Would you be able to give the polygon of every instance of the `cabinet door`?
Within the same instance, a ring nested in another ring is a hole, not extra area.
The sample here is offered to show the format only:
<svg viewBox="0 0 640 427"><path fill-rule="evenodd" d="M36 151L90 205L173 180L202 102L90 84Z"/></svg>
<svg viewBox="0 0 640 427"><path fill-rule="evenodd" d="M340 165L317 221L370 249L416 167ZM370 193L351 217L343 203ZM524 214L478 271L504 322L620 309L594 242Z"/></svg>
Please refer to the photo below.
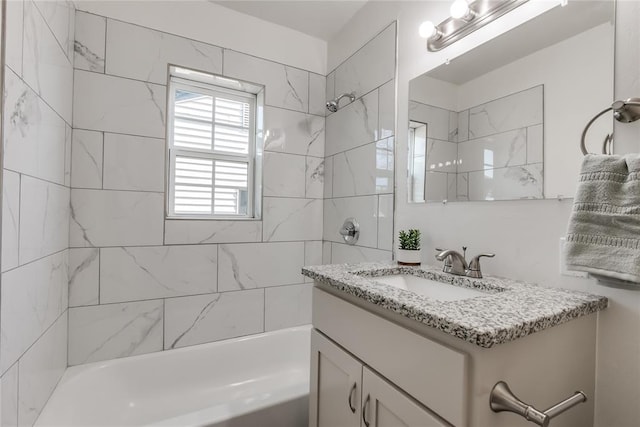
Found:
<svg viewBox="0 0 640 427"><path fill-rule="evenodd" d="M365 367L363 371L363 427L450 427L450 425L436 416L389 383Z"/></svg>
<svg viewBox="0 0 640 427"><path fill-rule="evenodd" d="M311 337L311 381L310 388L309 427L359 427L361 412L361 396L362 364L346 352L313 329Z"/></svg>

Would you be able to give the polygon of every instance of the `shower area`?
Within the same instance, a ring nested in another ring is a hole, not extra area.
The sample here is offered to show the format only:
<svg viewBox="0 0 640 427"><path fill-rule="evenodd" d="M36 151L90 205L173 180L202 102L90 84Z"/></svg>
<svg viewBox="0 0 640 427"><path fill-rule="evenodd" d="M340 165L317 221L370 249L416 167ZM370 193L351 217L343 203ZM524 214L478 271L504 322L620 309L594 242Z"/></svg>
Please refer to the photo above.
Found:
<svg viewBox="0 0 640 427"><path fill-rule="evenodd" d="M298 64L283 64L266 49L264 55L243 51L224 40L199 39L161 16L207 15L212 22L225 20L224 7L206 2L155 4L156 19L144 17L132 2L112 3L108 8L94 2L16 0L5 2L5 22L2 199L2 239L0 325L1 426L34 426L67 368L236 339L309 324L311 320L311 282L300 274L303 265L391 259L393 238L396 41L396 23L387 26L333 70L306 69ZM261 216L252 220L175 218L166 216L167 156L167 92L169 64L258 85L264 88ZM355 245L346 244L339 232L344 219L352 217L360 223L360 238ZM247 16L236 13L232 18L242 22Z"/></svg>

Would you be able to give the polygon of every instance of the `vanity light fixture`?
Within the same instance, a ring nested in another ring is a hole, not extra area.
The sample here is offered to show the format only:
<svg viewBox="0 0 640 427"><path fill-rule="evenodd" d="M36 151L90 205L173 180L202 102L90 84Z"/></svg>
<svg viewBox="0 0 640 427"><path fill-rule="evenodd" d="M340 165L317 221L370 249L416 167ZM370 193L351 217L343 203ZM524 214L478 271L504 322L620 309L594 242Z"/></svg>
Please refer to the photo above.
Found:
<svg viewBox="0 0 640 427"><path fill-rule="evenodd" d="M451 6L450 11L451 17L442 22L438 25L434 25L431 21L425 21L419 28L419 32L420 36L427 39L427 46L428 50L433 52L438 51L461 39L476 30L491 22L517 7L527 2L529 0L477 0L470 3L466 0L455 0Z"/></svg>

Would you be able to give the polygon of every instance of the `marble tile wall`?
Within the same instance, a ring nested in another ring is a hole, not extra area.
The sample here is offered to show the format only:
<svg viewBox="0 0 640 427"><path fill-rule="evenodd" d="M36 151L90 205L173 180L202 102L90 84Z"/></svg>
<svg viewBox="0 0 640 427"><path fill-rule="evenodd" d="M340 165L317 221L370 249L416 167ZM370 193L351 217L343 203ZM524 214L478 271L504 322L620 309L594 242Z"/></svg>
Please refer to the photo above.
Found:
<svg viewBox="0 0 640 427"><path fill-rule="evenodd" d="M304 264L322 264L323 200L325 192L325 77L308 71L109 18L78 11L76 19L73 135L71 139L71 207L69 265L69 365L165 350L308 323L311 319L311 284L299 272ZM166 98L167 64L179 65L264 85L266 89L264 116L266 130L263 165L263 218L239 221L166 219L164 211ZM381 145L368 153L372 161L389 162L389 119L378 121L376 114L374 133L386 132ZM368 187L393 185L386 181L367 183ZM378 83L371 99L378 103ZM387 216L388 199L382 205ZM381 96L390 96L386 87Z"/></svg>
<svg viewBox="0 0 640 427"><path fill-rule="evenodd" d="M394 146L395 126L395 91L396 22L387 27L329 74L326 81L326 101L344 93L355 92L357 99L351 104L346 98L341 101L341 107L335 114L326 111L326 137L324 167L323 241L322 258L325 263L336 263L391 259L393 239ZM355 217L360 226L360 237L355 246L347 246L338 232L345 218Z"/></svg>
<svg viewBox="0 0 640 427"><path fill-rule="evenodd" d="M36 420L67 366L69 262L70 174L72 134L74 7L71 1L48 1L14 0L7 3L6 51L3 130L4 136L2 243L0 313L0 409L2 426L31 426Z"/></svg>
<svg viewBox="0 0 640 427"><path fill-rule="evenodd" d="M410 119L427 124L426 199L431 201L452 200L493 200L543 197L543 86L538 86L458 112L452 111L410 100L409 107Z"/></svg>

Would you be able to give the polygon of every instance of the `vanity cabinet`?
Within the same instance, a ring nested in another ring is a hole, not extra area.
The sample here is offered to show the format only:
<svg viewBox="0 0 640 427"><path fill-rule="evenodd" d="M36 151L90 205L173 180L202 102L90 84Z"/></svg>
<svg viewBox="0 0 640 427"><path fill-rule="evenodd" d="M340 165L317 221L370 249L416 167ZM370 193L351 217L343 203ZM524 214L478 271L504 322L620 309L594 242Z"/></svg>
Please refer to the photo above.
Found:
<svg viewBox="0 0 640 427"><path fill-rule="evenodd" d="M380 376L353 356L314 330L311 339L311 380L310 427L396 427L400 426L431 427L448 427L428 410Z"/></svg>
<svg viewBox="0 0 640 427"><path fill-rule="evenodd" d="M493 413L489 407L489 393L498 381L507 381L514 392L526 402L544 410L581 389L588 397L588 401L553 419L553 427L593 427L595 376L595 315L584 316L528 336L489 348L482 348L361 299L336 291L317 281L313 291L313 324L311 366L310 427L383 427L387 426L530 427L530 422L512 413Z"/></svg>

